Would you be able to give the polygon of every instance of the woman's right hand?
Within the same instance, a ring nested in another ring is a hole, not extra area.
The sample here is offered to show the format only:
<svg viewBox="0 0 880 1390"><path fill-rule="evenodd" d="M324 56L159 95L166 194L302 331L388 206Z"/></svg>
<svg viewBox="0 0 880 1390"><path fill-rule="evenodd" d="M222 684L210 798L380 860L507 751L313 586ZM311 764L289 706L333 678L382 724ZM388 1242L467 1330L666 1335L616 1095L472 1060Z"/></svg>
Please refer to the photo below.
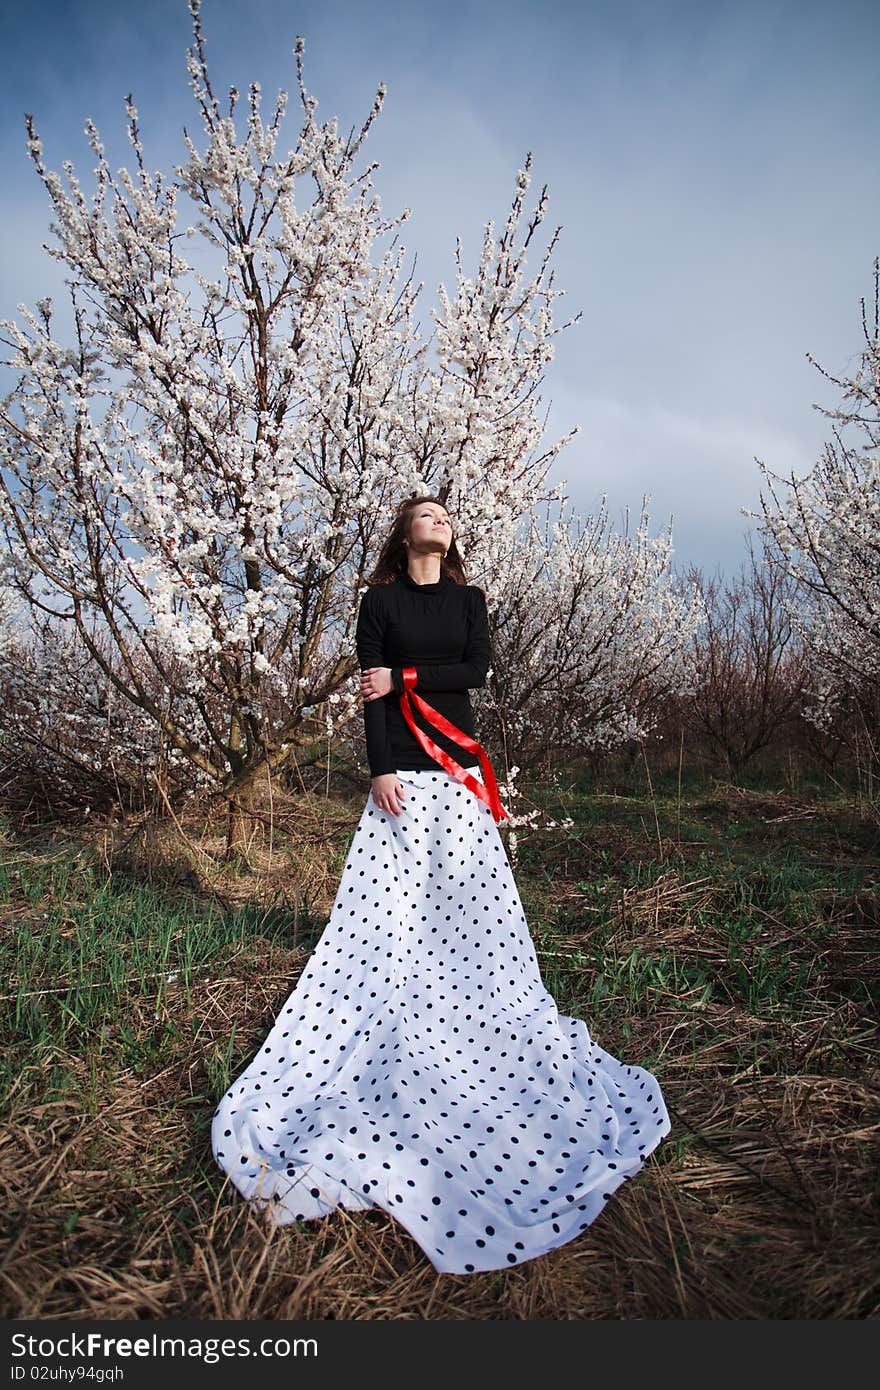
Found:
<svg viewBox="0 0 880 1390"><path fill-rule="evenodd" d="M397 816L403 808L402 804L405 800L405 795L400 781L396 773L386 773L371 779L373 800L380 809L393 816Z"/></svg>

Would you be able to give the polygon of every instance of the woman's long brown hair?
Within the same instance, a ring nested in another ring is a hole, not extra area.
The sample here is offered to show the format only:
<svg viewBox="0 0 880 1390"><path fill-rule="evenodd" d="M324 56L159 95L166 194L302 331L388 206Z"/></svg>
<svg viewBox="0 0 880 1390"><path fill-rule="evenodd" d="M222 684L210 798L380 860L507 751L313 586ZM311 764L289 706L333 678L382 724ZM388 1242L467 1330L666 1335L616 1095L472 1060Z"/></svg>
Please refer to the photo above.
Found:
<svg viewBox="0 0 880 1390"><path fill-rule="evenodd" d="M368 586L391 584L408 572L407 550L403 539L410 540L411 515L417 507L427 502L434 503L446 509L446 503L437 496L425 494L404 499L399 505L389 533L380 551L375 568L365 581ZM441 558L440 577L447 578L460 585L466 585L467 581L453 534L448 553Z"/></svg>

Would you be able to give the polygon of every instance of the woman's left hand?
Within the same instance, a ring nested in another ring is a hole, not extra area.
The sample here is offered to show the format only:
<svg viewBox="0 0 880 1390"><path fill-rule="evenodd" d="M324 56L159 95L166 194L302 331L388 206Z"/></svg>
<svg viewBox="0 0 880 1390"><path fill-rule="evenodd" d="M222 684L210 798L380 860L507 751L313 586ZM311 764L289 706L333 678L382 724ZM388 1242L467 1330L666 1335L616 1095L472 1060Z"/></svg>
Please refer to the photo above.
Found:
<svg viewBox="0 0 880 1390"><path fill-rule="evenodd" d="M391 678L391 668L380 667L376 668L369 668L361 672L360 677L361 693L365 703L369 700L379 698L392 692L393 688Z"/></svg>

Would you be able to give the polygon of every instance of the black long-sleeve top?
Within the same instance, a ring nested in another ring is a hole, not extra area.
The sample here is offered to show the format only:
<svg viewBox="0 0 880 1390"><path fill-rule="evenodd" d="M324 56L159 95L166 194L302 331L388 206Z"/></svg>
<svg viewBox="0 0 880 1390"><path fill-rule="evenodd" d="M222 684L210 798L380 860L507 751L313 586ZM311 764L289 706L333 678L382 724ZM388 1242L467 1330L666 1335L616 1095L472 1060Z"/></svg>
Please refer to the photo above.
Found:
<svg viewBox="0 0 880 1390"><path fill-rule="evenodd" d="M478 586L462 585L444 576L436 583L417 584L407 572L392 583L369 586L362 597L356 625L356 645L360 670L381 666L392 668L392 693L364 702L363 709L367 754L371 777L399 770L434 769L442 766L423 749L404 718L399 699L404 690L402 668L414 666L418 675L415 693L467 734L476 739L469 689L484 686L491 659L490 637L485 596ZM432 726L411 701L415 723L462 767L479 767L479 759Z"/></svg>

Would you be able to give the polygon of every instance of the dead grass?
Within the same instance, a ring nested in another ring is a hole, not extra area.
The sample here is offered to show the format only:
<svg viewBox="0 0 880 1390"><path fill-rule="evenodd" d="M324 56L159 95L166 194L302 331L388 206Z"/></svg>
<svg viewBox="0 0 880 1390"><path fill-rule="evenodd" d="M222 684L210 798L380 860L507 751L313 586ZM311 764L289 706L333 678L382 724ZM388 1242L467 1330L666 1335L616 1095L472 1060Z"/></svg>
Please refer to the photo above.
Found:
<svg viewBox="0 0 880 1390"><path fill-rule="evenodd" d="M50 1059L69 1079L63 1098L48 1092L49 1058L24 1070L9 1099L0 1145L3 1251L0 1261L0 1310L7 1319L639 1319L872 1318L880 1313L877 1165L880 1113L875 1021L853 989L878 975L876 897L869 885L847 895L831 885L814 894L814 920L795 922L783 911L754 904L750 939L811 968L797 1000L771 991L755 1005L728 980L730 940L724 921L724 876L697 870L682 852L647 885L616 884L603 905L569 881L557 883L554 904L545 879L529 877L528 890L549 893L541 933L551 943L561 988L583 998L602 964L636 951L653 959L681 959L717 983L712 993L651 978L631 998L612 992L589 1026L607 1050L648 1063L661 1079L674 1129L638 1175L577 1240L516 1268L475 1275L437 1275L413 1239L383 1211L337 1212L319 1222L275 1228L241 1201L212 1161L209 1124L219 1093L217 1063L235 1029L233 1071L256 1050L309 955L308 938L288 944L258 932L223 957L222 969L167 987L156 1006L181 1039L164 1065L123 1066L109 1031L98 1087L87 1046ZM107 834L38 847L37 858L91 851L113 876L154 881L230 904L258 899L299 914L304 894L320 916L333 902L353 805L314 800L269 843L251 846L249 870L223 865L221 828L187 821L184 840L166 829ZM629 851L644 864L658 851L652 823L641 841L629 830ZM785 804L790 844L809 818ZM2 861L22 860L29 851L7 841ZM138 1017L129 999L119 1010Z"/></svg>

